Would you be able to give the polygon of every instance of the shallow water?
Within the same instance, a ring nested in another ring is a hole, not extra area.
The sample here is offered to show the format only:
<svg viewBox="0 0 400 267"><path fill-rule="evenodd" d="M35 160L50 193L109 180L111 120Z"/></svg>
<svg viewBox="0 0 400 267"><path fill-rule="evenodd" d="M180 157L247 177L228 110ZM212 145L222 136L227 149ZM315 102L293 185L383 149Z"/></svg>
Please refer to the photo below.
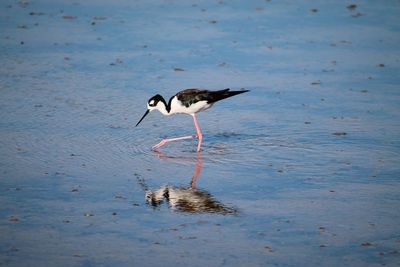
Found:
<svg viewBox="0 0 400 267"><path fill-rule="evenodd" d="M399 266L400 176L400 91L399 2L353 1L357 6L352 9L346 1L285 2L281 1L135 1L83 1L6 1L0 5L0 54L2 65L0 69L0 266L42 266L51 263L56 266L270 266L395 266ZM182 89L194 87L213 89L244 88L252 91L217 103L213 108L197 116L204 135L201 154L196 153L196 139L171 143L155 152L149 149L163 138L195 134L192 117L184 115L165 117L154 111L137 127L133 127L145 111L147 99L159 92L167 98ZM178 203L164 195L167 187L169 195L183 193L185 199ZM155 204L145 198L158 190L161 194Z"/></svg>

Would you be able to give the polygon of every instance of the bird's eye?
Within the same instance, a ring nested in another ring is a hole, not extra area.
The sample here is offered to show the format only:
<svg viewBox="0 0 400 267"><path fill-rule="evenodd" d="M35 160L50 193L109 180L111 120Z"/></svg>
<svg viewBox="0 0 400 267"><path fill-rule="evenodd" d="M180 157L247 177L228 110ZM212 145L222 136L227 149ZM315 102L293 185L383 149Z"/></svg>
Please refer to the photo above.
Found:
<svg viewBox="0 0 400 267"><path fill-rule="evenodd" d="M149 103L150 106L155 106L155 101L154 100L150 100Z"/></svg>

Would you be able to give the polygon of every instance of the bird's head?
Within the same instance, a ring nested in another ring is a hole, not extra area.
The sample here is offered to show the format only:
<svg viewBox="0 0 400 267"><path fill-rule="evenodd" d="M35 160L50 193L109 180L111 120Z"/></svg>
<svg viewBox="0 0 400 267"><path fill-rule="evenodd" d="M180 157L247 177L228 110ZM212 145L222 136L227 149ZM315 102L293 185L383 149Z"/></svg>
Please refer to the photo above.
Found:
<svg viewBox="0 0 400 267"><path fill-rule="evenodd" d="M147 109L150 111L152 111L159 108L160 105L164 104L164 106L165 106L163 97L161 95L157 94L149 99L147 103Z"/></svg>
<svg viewBox="0 0 400 267"><path fill-rule="evenodd" d="M136 125L137 127L143 119L148 115L148 113L154 110L159 110L162 108L166 109L165 108L166 106L164 98L161 95L157 94L149 99L147 102L147 109L144 115L143 116Z"/></svg>

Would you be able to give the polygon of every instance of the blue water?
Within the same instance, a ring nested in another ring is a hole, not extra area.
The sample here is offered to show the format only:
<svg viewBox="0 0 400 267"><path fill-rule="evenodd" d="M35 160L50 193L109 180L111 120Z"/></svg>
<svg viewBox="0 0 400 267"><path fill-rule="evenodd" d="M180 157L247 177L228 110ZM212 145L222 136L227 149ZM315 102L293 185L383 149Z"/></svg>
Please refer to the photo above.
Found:
<svg viewBox="0 0 400 267"><path fill-rule="evenodd" d="M0 246L0 265L9 266L293 266L400 266L400 123L400 36L399 1L352 1L112 1L5 1L0 6ZM197 115L204 137L201 154L196 153L196 139L171 143L154 152L149 149L163 138L195 134L192 117L184 115L165 117L153 111L138 127L134 127L145 111L147 99L158 93L168 98L180 90L195 87L214 89L247 89L252 91L222 101L209 110ZM166 188L172 192L196 193L231 212L224 212L217 208L199 208L193 203L180 209L164 196L152 206L145 196Z"/></svg>

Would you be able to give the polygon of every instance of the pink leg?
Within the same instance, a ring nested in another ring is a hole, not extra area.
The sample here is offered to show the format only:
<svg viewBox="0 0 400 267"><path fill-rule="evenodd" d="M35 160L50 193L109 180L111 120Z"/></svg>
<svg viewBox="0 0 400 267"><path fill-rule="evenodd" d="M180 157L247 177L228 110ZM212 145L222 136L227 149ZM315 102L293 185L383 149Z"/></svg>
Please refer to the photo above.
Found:
<svg viewBox="0 0 400 267"><path fill-rule="evenodd" d="M162 140L157 144L152 147L152 149L156 149L161 147L172 141L175 141L187 139L196 138L196 135L189 135L191 136L187 136L175 138L164 139Z"/></svg>
<svg viewBox="0 0 400 267"><path fill-rule="evenodd" d="M191 188L194 189L196 188L197 177L198 177L202 168L202 165L201 154L199 151L197 154L197 161L194 173L192 177L191 184Z"/></svg>
<svg viewBox="0 0 400 267"><path fill-rule="evenodd" d="M202 134L196 118L194 114L193 115L194 123L197 131L197 135L193 135L175 138L164 139L162 140L157 144L152 147L152 149L156 149L161 147L165 145L170 142L175 141L187 139L198 138L199 140L198 146L197 148L197 152L199 152L201 147L202 141Z"/></svg>
<svg viewBox="0 0 400 267"><path fill-rule="evenodd" d="M200 127L199 126L197 120L195 116L195 114L191 115L193 116L194 122L197 132L197 137L199 141L198 143L197 152L200 152L200 150L203 138Z"/></svg>

